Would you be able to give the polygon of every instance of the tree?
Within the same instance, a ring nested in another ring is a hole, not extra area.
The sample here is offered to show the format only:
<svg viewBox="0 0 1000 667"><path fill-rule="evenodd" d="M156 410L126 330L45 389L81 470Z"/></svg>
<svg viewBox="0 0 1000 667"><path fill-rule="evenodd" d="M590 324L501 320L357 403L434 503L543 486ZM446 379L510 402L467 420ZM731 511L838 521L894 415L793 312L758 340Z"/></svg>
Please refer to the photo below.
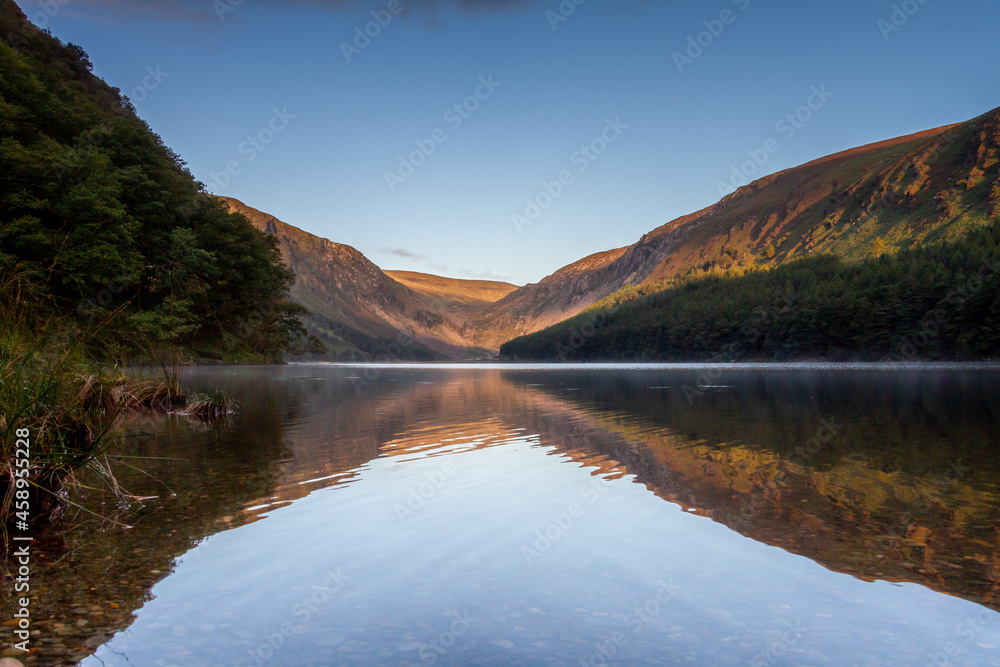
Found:
<svg viewBox="0 0 1000 667"><path fill-rule="evenodd" d="M872 255L877 258L882 256L885 253L886 249L885 243L883 241L880 237L876 237L873 246L872 251Z"/></svg>

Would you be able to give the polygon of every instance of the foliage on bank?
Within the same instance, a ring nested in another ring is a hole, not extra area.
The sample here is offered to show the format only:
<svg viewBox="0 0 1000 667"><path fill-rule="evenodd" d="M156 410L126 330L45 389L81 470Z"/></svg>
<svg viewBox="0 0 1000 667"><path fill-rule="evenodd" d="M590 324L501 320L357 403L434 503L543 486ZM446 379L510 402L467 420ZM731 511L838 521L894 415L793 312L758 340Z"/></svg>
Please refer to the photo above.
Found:
<svg viewBox="0 0 1000 667"><path fill-rule="evenodd" d="M109 436L121 416L132 411L182 411L193 418L220 419L231 413L231 403L225 396L185 397L169 365L193 360L273 362L290 353L316 351L322 346L307 334L299 317L306 311L288 298L294 275L283 263L276 241L207 193L172 150L139 118L130 100L91 73L92 66L84 50L33 27L10 0L0 0L0 448L0 515L6 520L16 505L15 485L23 482L15 442L30 441L29 488L16 491L31 496L31 519L65 510L76 478L85 468L97 472L107 492L119 500L128 496L115 482L106 459ZM164 362L167 372L147 377L122 371L124 362Z"/></svg>
<svg viewBox="0 0 1000 667"><path fill-rule="evenodd" d="M91 348L127 357L146 352L147 346L178 348L193 357L204 351L208 357L274 361L286 353L315 349L298 317L304 310L289 300L287 291L295 276L283 264L276 241L204 191L179 158L137 115L131 101L90 73L91 65L84 50L33 28L5 4L0 11L0 274L18 274L22 287L19 298L33 301L44 315L88 330Z"/></svg>

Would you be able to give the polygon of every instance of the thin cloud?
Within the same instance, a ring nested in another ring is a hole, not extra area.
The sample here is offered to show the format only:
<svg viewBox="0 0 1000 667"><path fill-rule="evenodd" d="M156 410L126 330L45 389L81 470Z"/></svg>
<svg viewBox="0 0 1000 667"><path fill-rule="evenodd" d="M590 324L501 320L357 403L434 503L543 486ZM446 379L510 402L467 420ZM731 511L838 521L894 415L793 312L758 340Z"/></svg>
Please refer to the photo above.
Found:
<svg viewBox="0 0 1000 667"><path fill-rule="evenodd" d="M373 252L379 254L422 263L429 270L441 275L451 274L451 268L435 262L423 255L404 248L382 247L376 248ZM493 270L479 271L467 269L461 269L456 272L461 278L505 282L511 282L512 278L496 274Z"/></svg>
<svg viewBox="0 0 1000 667"><path fill-rule="evenodd" d="M466 269L461 269L458 273L464 278L502 282L511 282L513 278L506 276L502 276L495 273L491 270L481 271L477 271Z"/></svg>
<svg viewBox="0 0 1000 667"><path fill-rule="evenodd" d="M377 253L388 255L401 258L414 260L429 263L429 259L417 253L401 248L382 247L375 249Z"/></svg>
<svg viewBox="0 0 1000 667"><path fill-rule="evenodd" d="M446 273L451 271L450 267L435 262L427 257L404 248L383 247L374 249L375 253L418 262L424 265L429 270L441 273Z"/></svg>

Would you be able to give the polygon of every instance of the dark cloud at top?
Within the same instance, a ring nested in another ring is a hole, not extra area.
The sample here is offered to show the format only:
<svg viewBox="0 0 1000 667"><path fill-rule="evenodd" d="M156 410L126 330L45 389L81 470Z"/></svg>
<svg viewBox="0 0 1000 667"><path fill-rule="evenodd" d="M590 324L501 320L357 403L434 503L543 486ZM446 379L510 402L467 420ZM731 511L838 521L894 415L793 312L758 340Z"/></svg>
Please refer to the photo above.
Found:
<svg viewBox="0 0 1000 667"><path fill-rule="evenodd" d="M336 11L350 12L365 15L370 11L384 8L390 0L74 0L73 4L81 8L87 8L135 16L155 16L180 20L199 20L212 19L237 13L242 9L257 4L269 3L292 7L312 7ZM537 5L546 0L400 0L405 12L421 13L433 16L442 10L456 10L461 12L485 14L519 9ZM28 16L36 7L30 0L17 0Z"/></svg>
<svg viewBox="0 0 1000 667"><path fill-rule="evenodd" d="M188 21L201 21L218 17L210 0L199 1L193 0L161 0L157 1L147 0L74 0L70 3L51 3L44 6L39 2L31 0L15 0L30 21L40 25L61 11L78 15L96 10L103 15L134 16L147 16Z"/></svg>

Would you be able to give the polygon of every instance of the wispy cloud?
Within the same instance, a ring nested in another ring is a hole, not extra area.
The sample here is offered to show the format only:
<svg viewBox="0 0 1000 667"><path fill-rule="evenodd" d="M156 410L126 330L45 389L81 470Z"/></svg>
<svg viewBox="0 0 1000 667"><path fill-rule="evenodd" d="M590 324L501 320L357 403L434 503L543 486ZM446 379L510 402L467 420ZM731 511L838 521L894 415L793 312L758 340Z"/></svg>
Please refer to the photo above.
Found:
<svg viewBox="0 0 1000 667"><path fill-rule="evenodd" d="M384 247L372 249L372 254L387 256L418 262L424 265L426 270L434 272L438 275L452 275L452 268L435 262L425 256L404 248ZM479 271L468 269L460 269L455 273L465 279L511 282L512 278L496 274L491 270Z"/></svg>
<svg viewBox="0 0 1000 667"><path fill-rule="evenodd" d="M390 255L396 257L420 261L426 263L430 261L429 259L417 253L401 248L382 247L375 249L375 252L385 255Z"/></svg>
<svg viewBox="0 0 1000 667"><path fill-rule="evenodd" d="M461 269L458 273L464 278L479 280L484 280L504 282L511 282L512 278L507 276L498 275L491 270L481 271L477 271L466 269Z"/></svg>
<svg viewBox="0 0 1000 667"><path fill-rule="evenodd" d="M427 270L435 272L442 275L451 272L451 268L442 264L434 262L432 259L404 248L383 247L373 249L372 253L378 255L389 256L418 262L424 265Z"/></svg>

